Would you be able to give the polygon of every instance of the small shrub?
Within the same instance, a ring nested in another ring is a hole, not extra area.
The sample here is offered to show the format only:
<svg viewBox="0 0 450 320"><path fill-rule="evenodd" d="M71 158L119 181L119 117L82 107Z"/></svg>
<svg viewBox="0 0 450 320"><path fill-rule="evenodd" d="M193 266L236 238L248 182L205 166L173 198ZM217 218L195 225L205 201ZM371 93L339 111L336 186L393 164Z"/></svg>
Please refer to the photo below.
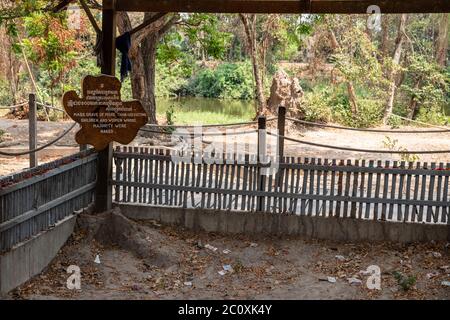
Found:
<svg viewBox="0 0 450 320"><path fill-rule="evenodd" d="M172 126L174 125L175 119L175 110L174 105L170 105L168 109L166 111L166 117L167 125ZM175 130L174 127L169 127L168 130L169 132L173 132Z"/></svg>
<svg viewBox="0 0 450 320"><path fill-rule="evenodd" d="M203 69L190 80L188 85L184 90L187 95L198 96L209 98L232 99L238 99L249 100L254 98L254 93L253 76L251 66L248 62L241 62L237 63L226 63L220 64L216 69Z"/></svg>
<svg viewBox="0 0 450 320"><path fill-rule="evenodd" d="M176 64L170 67L162 63L157 62L156 68L155 91L155 95L159 97L168 97L178 95L184 95L185 93L183 92L184 88L188 84L188 80L184 76L184 70L182 64Z"/></svg>
<svg viewBox="0 0 450 320"><path fill-rule="evenodd" d="M390 116L387 121L387 126L388 124L391 128L392 129L397 129L402 125L403 121L403 120L398 117L394 116Z"/></svg>
<svg viewBox="0 0 450 320"><path fill-rule="evenodd" d="M0 129L0 143L4 141L4 136L6 132L4 130Z"/></svg>
<svg viewBox="0 0 450 320"><path fill-rule="evenodd" d="M393 274L399 285L404 291L408 291L409 290L415 286L417 280L416 276L406 276L399 272L398 271L394 271Z"/></svg>
<svg viewBox="0 0 450 320"><path fill-rule="evenodd" d="M310 92L306 92L304 97L303 102L299 108L299 113L303 115L305 120L313 122L320 122L325 123L331 120L331 111L329 105L329 100L326 93L318 90L314 90Z"/></svg>
<svg viewBox="0 0 450 320"><path fill-rule="evenodd" d="M345 100L343 99L336 104L334 108L334 113L338 121L343 124L349 126L359 128L366 128L375 126L379 124L382 119L383 113L382 103L380 101L369 99L358 99L358 114L352 114L350 104L347 98Z"/></svg>
<svg viewBox="0 0 450 320"><path fill-rule="evenodd" d="M7 81L1 80L0 81L0 105L4 106L8 106L13 104L13 101L11 92Z"/></svg>
<svg viewBox="0 0 450 320"><path fill-rule="evenodd" d="M420 158L418 155L414 154L407 153L408 151L409 150L404 147L398 146L398 140L396 139L392 139L388 136L385 136L385 140L383 141L384 147L392 151L395 151L406 152L399 155L402 161L411 162L416 162L420 160Z"/></svg>

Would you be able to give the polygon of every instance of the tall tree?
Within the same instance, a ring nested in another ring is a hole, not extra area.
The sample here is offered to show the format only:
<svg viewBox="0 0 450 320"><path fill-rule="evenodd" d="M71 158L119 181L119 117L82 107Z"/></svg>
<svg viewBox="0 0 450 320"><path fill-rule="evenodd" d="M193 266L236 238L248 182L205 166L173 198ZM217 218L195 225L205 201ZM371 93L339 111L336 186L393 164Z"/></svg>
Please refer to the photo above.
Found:
<svg viewBox="0 0 450 320"><path fill-rule="evenodd" d="M161 17L149 25L137 32L132 34L131 41L131 47L129 52L129 56L132 63L131 78L132 94L134 98L141 101L149 116L149 123L156 123L155 79L156 69L155 70L156 60L157 46L160 40L178 20L179 16L176 14ZM120 33L130 32L133 28L130 16L127 12L121 12L118 16L118 27ZM145 13L142 23L145 23L156 16L159 13Z"/></svg>
<svg viewBox="0 0 450 320"><path fill-rule="evenodd" d="M394 53L392 61L392 65L388 75L388 78L390 82L389 95L383 118L384 123L386 124L390 116L392 115L395 98L397 87L397 76L398 76L403 49L403 45L406 37L406 33L405 29L408 17L408 14L402 14L399 23L397 36Z"/></svg>
<svg viewBox="0 0 450 320"><path fill-rule="evenodd" d="M262 67L264 67L261 63L261 59L258 42L257 35L257 15L253 14L239 14L239 15L244 27L247 43L249 49L252 62L256 93L257 103L257 115L263 114L264 110L266 106L266 102L264 93L263 84Z"/></svg>
<svg viewBox="0 0 450 320"><path fill-rule="evenodd" d="M349 99L352 110L352 114L355 115L358 113L358 104L355 89L353 83L350 79L346 79L347 92L348 92ZM334 32L332 28L330 26L328 30L329 31L332 48L336 51L337 50L342 50L342 48L338 41Z"/></svg>
<svg viewBox="0 0 450 320"><path fill-rule="evenodd" d="M447 60L447 56L449 40L449 14L444 12L441 16L439 26L439 30L436 47L436 61L440 66L445 67Z"/></svg>

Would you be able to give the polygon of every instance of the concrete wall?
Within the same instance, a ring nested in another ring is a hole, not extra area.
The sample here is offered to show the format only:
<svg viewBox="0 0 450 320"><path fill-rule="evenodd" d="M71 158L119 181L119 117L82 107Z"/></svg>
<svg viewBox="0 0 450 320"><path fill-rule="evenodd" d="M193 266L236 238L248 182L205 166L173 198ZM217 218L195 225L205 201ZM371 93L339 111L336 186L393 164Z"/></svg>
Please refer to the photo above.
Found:
<svg viewBox="0 0 450 320"><path fill-rule="evenodd" d="M24 242L16 246L9 251L0 256L0 294L5 294L41 272L53 259L72 233L76 222L76 214L66 218L56 224L54 228L43 232Z"/></svg>
<svg viewBox="0 0 450 320"><path fill-rule="evenodd" d="M121 211L126 216L133 219L152 219L167 224L179 225L197 231L256 234L296 235L319 239L327 239L341 241L390 241L403 243L414 242L424 242L433 240L440 241L450 240L450 225L439 225L404 223L360 220L362 219L316 217L300 216L283 214L215 211L200 209L189 209L166 207L154 207L146 205L140 205L120 204Z"/></svg>

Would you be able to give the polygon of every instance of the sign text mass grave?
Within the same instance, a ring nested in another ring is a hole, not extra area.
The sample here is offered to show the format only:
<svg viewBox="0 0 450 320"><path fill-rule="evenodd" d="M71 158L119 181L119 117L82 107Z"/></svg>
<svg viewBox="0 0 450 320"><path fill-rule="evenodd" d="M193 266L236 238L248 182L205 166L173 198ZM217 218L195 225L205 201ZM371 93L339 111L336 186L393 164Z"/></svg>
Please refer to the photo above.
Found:
<svg viewBox="0 0 450 320"><path fill-rule="evenodd" d="M63 104L64 108L70 117L75 121L80 124L81 128L76 134L75 138L78 144L88 144L93 145L96 150L103 150L110 142L115 141L122 144L128 144L135 138L140 128L147 123L148 116L141 103L136 100L125 102L121 101L121 83L117 78L110 76L103 75L99 76L87 76L83 79L82 88L82 95L81 99L75 91L70 91L64 94L63 99Z"/></svg>

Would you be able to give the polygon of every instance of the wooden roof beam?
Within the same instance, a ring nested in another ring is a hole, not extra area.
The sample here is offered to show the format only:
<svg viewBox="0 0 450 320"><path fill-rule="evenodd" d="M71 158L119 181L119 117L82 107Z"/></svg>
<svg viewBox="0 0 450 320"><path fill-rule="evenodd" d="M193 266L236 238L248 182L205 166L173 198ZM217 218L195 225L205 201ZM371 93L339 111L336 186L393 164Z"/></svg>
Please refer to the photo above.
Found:
<svg viewBox="0 0 450 320"><path fill-rule="evenodd" d="M372 5L378 5L381 9L381 13L429 13L450 12L450 0L116 0L115 9L119 11L158 12L194 12L217 13L324 13L367 13L367 8Z"/></svg>
<svg viewBox="0 0 450 320"><path fill-rule="evenodd" d="M53 8L52 11L56 13L57 12L59 12L66 8L73 0L64 0L62 1Z"/></svg>

